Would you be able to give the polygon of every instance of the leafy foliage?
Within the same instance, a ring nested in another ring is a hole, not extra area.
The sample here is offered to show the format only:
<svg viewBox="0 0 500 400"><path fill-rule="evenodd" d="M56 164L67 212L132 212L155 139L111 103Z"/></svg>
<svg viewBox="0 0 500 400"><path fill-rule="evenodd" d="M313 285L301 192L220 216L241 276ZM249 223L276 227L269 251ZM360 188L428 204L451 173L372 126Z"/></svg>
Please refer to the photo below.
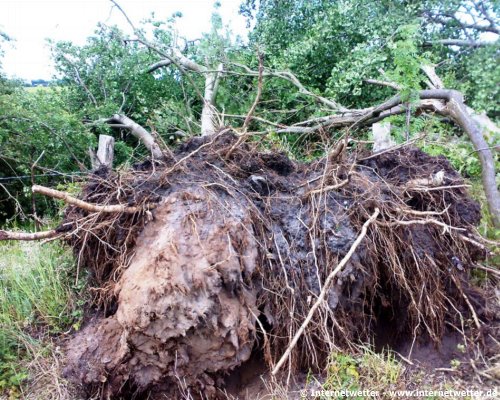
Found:
<svg viewBox="0 0 500 400"><path fill-rule="evenodd" d="M49 175L55 172L70 173L81 171L88 163L88 148L94 145L95 139L80 121L79 117L68 108L66 100L67 90L54 87L29 89L10 83L0 94L0 178L4 177L5 181L0 181L4 185L0 190L0 218L15 214L16 205L14 198L18 200L25 210L30 209L31 194L25 191L24 184L29 183L31 175ZM45 183L54 178L37 178L36 183ZM45 210L50 205L43 201L38 203ZM16 180L18 176L25 177Z"/></svg>
<svg viewBox="0 0 500 400"><path fill-rule="evenodd" d="M263 53L265 67L269 69L291 71L312 94L329 98L349 108L364 108L382 101L396 93L395 89L366 83L367 78L388 81L401 87L400 93L410 106L415 92L426 87L420 67L424 62L438 63L438 71L448 87L463 90L470 106L487 112L491 118L498 118L500 72L498 64L498 43L480 47L457 47L432 44L441 39L481 40L489 22L481 16L477 4L467 0L421 0L410 3L406 1L332 0L247 0L240 10L254 24L248 45L231 37L218 12L217 2L211 20L211 29L195 42L182 39L175 30L176 21L183 16L177 12L164 21L151 18L139 26L140 34L153 45L149 48L140 40L130 38L117 28L101 24L82 46L67 42L51 43L58 73L61 77L51 89L29 91L12 82L0 79L0 176L30 175L32 165L45 148L45 153L37 165L37 172L51 170L72 173L88 166L87 148L94 146L99 133L111 134L116 138L115 165L134 162L143 149L128 130L110 127L102 121L119 112L127 115L156 134L167 144L175 143L180 137L198 134L205 75L182 70L172 64L149 73L148 69L176 47L186 57L214 71L223 63L224 70L215 102L223 124L240 127L255 98L257 77L239 66L244 65L255 72L258 68L257 52ZM251 131L271 131L276 129L263 121L289 125L312 118L331 114L332 110L285 79L264 77L263 91L255 113L261 120L254 119L249 126ZM271 148L279 142L286 151L299 158L307 158L322 153L322 145L314 135L307 137L295 133L264 139ZM31 197L20 182L9 182L10 197L2 189L0 211L5 217L15 214L14 197L20 197L24 209L29 209ZM457 166L470 176L477 176L477 164L457 154ZM491 1L481 2L491 20L498 21L498 3ZM408 124L412 134L423 129L420 117L412 116ZM407 130L406 121L398 117L393 119L396 135ZM438 130L441 137L452 137L457 133L449 126ZM481 29L468 26L470 18L459 15L474 15ZM342 133L331 131L332 137Z"/></svg>

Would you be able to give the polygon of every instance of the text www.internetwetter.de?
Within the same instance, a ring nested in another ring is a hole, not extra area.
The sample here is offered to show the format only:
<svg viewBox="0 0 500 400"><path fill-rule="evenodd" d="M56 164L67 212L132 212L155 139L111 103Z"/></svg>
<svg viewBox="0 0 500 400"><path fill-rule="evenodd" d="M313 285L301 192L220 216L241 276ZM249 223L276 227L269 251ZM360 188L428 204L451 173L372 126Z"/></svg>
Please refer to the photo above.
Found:
<svg viewBox="0 0 500 400"><path fill-rule="evenodd" d="M301 398L313 398L317 397L328 398L375 398L379 397L388 398L420 398L434 397L445 398L457 398L488 399L497 399L500 393L497 387L493 389L486 389L442 390L389 390L381 392L376 390L326 390L304 390L300 392Z"/></svg>

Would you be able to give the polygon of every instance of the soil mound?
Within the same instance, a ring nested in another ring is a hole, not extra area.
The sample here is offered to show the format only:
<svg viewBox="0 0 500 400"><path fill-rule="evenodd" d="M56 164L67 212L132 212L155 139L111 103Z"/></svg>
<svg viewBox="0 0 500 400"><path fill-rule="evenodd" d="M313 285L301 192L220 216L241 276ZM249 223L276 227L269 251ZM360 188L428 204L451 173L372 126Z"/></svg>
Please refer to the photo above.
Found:
<svg viewBox="0 0 500 400"><path fill-rule="evenodd" d="M90 179L81 197L91 203L144 205L144 211L131 214L90 213L74 207L68 207L63 229L74 232L68 240L83 267L90 269L95 287L95 302L106 311L73 336L67 347L66 374L91 392L100 390L112 399L146 393L153 397L160 394L174 398L184 394L215 398L226 374L251 357L252 352L261 351L267 364L272 367L287 348L319 294L327 277L352 246L365 222L377 207L380 212L367 234L328 290L327 295L293 350L285 369L322 369L330 352L361 340L392 342L403 335L422 335L438 343L443 334L445 322L457 320L474 308L479 318L487 318L482 294L469 284L470 265L487 253L485 247L476 241L474 226L480 221L480 206L468 196L462 179L443 157L432 157L412 147L374 155L359 153L335 155L335 151L315 163L295 163L282 154L259 152L247 144L236 145L238 138L227 130L210 137L194 138L181 145L165 163L146 162L120 174L102 170ZM380 331L390 333L380 340Z"/></svg>

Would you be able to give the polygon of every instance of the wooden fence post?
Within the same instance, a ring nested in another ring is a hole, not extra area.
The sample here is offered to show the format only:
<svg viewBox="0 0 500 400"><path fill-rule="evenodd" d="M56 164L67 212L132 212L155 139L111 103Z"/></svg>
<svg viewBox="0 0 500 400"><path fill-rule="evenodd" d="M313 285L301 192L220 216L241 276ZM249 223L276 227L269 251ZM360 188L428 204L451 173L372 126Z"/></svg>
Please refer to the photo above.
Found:
<svg viewBox="0 0 500 400"><path fill-rule="evenodd" d="M113 161L114 155L114 145L115 141L113 137L108 135L101 134L99 137L99 141L97 153L96 153L91 149L89 149L93 171L97 169L103 165L109 168L112 168Z"/></svg>

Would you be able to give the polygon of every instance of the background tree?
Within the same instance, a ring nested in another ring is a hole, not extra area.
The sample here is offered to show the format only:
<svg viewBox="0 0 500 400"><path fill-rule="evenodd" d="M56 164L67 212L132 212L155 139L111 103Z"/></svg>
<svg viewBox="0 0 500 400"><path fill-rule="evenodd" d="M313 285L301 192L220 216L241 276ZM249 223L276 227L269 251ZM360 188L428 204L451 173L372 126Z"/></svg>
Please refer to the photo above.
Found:
<svg viewBox="0 0 500 400"><path fill-rule="evenodd" d="M492 82L498 82L498 1L407 1L325 0L303 1L247 0L241 11L255 22L248 45L230 38L215 7L211 30L197 41L187 41L177 34L173 26L180 14L175 14L167 21L148 20L138 25L113 1L133 30L132 37L102 23L82 47L66 42L52 43L58 72L62 76L50 100L56 105L59 98L72 122L90 143L101 133L113 134L117 140L117 165L134 160L136 152L146 154L137 141L146 138L147 150L159 157L161 152L155 142L173 143L180 137L212 133L227 124L240 131L267 133L263 144L287 149L294 157L312 157L324 151L325 140L343 137L366 138L372 123L387 117L392 122L394 136L401 141L423 136L434 143L451 138L464 147L454 153L454 148L424 145L432 152L445 152L462 171L474 178L481 174L491 210L498 210L498 193L495 180L493 147L497 145L498 89ZM60 138L64 126L42 120L33 126L53 125ZM25 129L11 118L8 126L4 125L5 132ZM14 114L25 113L23 102L36 99L10 101L21 105ZM447 88L461 90L470 109L463 104L461 96ZM449 109L453 98L460 103L460 109ZM74 157L68 154L74 168L79 166ZM16 91L18 99L26 95L21 91ZM84 145L73 153L83 154Z"/></svg>

